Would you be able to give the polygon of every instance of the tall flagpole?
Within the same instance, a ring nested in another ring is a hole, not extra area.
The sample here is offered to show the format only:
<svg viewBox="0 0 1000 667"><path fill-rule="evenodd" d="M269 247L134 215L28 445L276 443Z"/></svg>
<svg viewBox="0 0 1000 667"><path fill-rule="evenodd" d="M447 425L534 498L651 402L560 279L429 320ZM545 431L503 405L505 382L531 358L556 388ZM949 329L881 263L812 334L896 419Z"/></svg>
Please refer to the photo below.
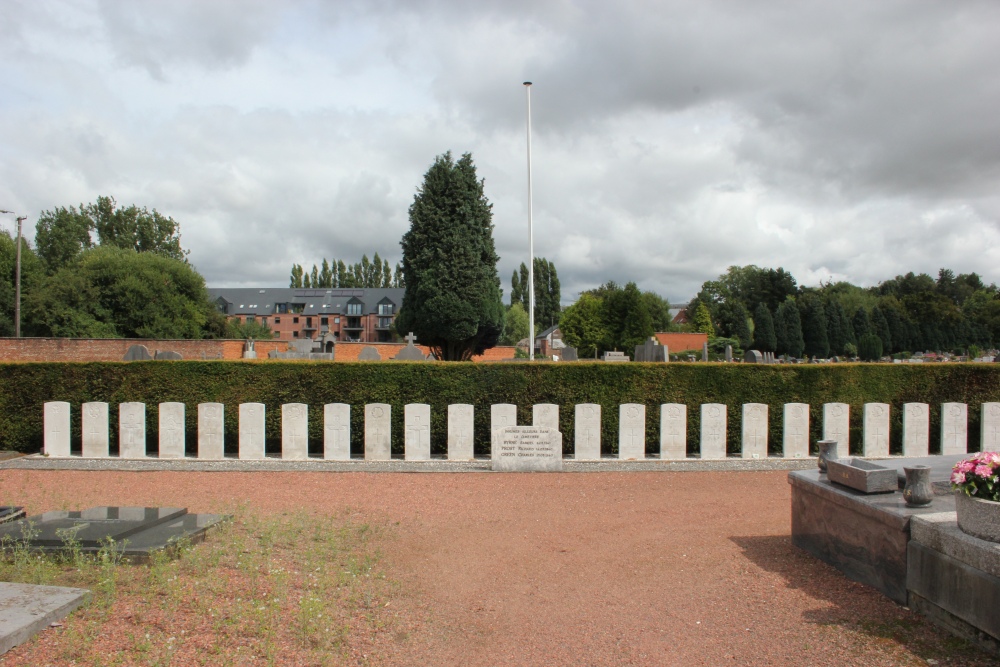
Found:
<svg viewBox="0 0 1000 667"><path fill-rule="evenodd" d="M534 343L535 339L534 326L535 296L534 283L533 222L531 152L531 108L530 93L532 82L526 81L522 84L525 86L527 107L527 166L528 188L528 221L529 243L529 264L528 268L529 278L529 360L534 360Z"/></svg>

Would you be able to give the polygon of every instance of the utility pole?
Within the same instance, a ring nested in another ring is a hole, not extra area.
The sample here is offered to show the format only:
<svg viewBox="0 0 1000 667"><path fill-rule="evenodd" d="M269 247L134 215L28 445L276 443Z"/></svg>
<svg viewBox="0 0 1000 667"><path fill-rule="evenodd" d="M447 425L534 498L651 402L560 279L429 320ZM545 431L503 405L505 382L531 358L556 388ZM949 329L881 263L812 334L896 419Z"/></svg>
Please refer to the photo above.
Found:
<svg viewBox="0 0 1000 667"><path fill-rule="evenodd" d="M15 337L20 338L20 288L21 266L21 252L22 222L26 220L26 216L18 216L16 219L17 223L16 258L15 293ZM4 210L0 210L0 213L7 214L12 214L12 211Z"/></svg>

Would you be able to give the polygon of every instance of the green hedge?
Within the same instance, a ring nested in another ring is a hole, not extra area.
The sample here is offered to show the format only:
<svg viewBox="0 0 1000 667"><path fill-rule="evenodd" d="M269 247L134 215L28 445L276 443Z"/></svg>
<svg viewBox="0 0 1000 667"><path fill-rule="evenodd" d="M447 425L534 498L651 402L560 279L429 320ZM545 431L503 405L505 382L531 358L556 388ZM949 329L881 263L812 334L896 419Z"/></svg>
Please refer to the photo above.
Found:
<svg viewBox="0 0 1000 667"><path fill-rule="evenodd" d="M130 400L147 403L147 441L152 452L157 441L158 402L185 402L188 452L196 452L197 403L213 401L225 404L226 451L237 451L239 402L258 402L266 404L267 451L280 452L280 405L297 401L310 405L310 449L317 454L322 451L323 403L344 402L352 405L352 450L357 457L363 453L363 404L380 402L392 405L393 451L402 454L403 406L407 403L429 403L432 408L432 452L446 453L447 405L466 402L475 406L476 454L489 452L489 408L492 403L516 403L519 423L530 423L533 403L558 403L566 453L573 450L573 406L582 402L602 405L604 454L617 453L618 406L625 402L646 404L648 452L658 452L660 403L687 404L689 454L698 452L700 404L721 402L729 406L728 448L732 454L740 450L741 404L753 402L770 405L770 450L779 453L782 434L782 405L791 401L811 404L810 441L820 440L823 402L850 403L852 452L861 445L861 406L867 402L883 402L892 405L892 452L901 450L901 408L905 402L923 402L931 405L931 448L937 451L940 428L940 405L946 401L969 404L969 448L978 450L982 402L1000 401L1000 364L838 364L834 365L654 364L549 363L521 364L427 363L350 363L185 361L122 363L41 363L0 365L0 448L31 452L41 450L43 402L57 400L70 402L75 449L80 447L80 404L91 400L110 403L111 433L117 433L117 404Z"/></svg>

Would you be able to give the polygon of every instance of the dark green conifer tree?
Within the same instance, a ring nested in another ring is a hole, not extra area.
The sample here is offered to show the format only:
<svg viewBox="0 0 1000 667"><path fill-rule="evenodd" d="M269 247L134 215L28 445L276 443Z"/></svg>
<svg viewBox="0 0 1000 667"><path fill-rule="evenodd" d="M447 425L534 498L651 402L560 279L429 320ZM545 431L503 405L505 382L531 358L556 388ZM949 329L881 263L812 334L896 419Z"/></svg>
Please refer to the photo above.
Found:
<svg viewBox="0 0 1000 667"><path fill-rule="evenodd" d="M774 352L776 348L777 344L775 333L775 327L773 318L765 303L761 302L756 307L753 318L755 327L754 328L753 348L763 352Z"/></svg>

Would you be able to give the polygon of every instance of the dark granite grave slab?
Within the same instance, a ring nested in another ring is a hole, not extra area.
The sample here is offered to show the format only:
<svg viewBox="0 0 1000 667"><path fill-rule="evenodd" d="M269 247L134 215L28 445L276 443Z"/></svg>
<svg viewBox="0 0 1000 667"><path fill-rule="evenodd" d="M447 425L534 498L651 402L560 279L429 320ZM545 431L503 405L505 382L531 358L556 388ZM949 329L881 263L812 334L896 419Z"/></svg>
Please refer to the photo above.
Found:
<svg viewBox="0 0 1000 667"><path fill-rule="evenodd" d="M0 523L3 523L15 520L23 517L25 513L22 507L8 506L0 506Z"/></svg>
<svg viewBox="0 0 1000 667"><path fill-rule="evenodd" d="M184 508L96 507L80 511L55 511L29 517L0 526L0 540L28 541L28 547L42 551L61 551L71 544L84 553L97 553L111 539L119 553L133 561L144 561L154 552L174 545L182 539L194 543L203 541L206 530L229 517L223 515L205 514L188 514Z"/></svg>
<svg viewBox="0 0 1000 667"><path fill-rule="evenodd" d="M900 492L870 495L832 483L817 470L791 471L787 477L792 487L792 543L835 567L852 579L873 587L900 604L907 604L906 574L907 570L907 545L909 541L909 521L912 516L954 510L954 499L950 494L936 496L930 506L918 508L907 507Z"/></svg>

